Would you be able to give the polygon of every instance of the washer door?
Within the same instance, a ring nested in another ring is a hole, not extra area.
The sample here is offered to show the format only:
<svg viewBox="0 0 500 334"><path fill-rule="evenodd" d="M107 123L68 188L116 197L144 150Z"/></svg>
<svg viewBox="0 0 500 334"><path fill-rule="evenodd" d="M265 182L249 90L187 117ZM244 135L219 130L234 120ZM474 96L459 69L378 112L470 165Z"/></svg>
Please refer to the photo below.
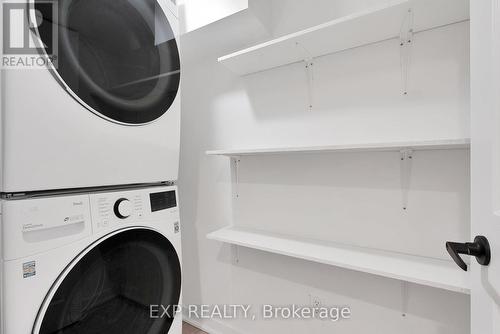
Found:
<svg viewBox="0 0 500 334"><path fill-rule="evenodd" d="M167 112L177 95L180 79L180 62L178 49L174 33L164 12L156 0L56 0L57 11L47 5L47 0L33 0L36 13L35 31L45 47L50 45L57 57L52 70L55 76L68 92L80 103L91 111L109 120L125 124L144 124L155 120ZM57 43L53 43L54 29L57 33Z"/></svg>
<svg viewBox="0 0 500 334"><path fill-rule="evenodd" d="M172 311L179 301L181 290L181 268L178 256L172 244L161 234L152 230L140 228L126 230L106 238L84 252L66 270L50 291L36 321L33 334L96 334L100 333L113 334L135 333L140 334L166 334L172 325L174 313L171 311L169 315L155 318L150 315L152 305L157 305L156 309L163 311L160 305Z"/></svg>

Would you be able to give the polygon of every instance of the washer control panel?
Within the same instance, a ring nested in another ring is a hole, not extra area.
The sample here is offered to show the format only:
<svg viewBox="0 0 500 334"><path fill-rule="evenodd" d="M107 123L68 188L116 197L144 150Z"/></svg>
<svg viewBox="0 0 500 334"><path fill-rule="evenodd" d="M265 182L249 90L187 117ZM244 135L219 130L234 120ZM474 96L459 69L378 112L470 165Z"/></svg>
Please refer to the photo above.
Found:
<svg viewBox="0 0 500 334"><path fill-rule="evenodd" d="M166 214L173 215L178 215L177 198L177 192L175 187L160 187L126 191L120 191L108 193L98 193L90 195L91 209L94 230L106 229L121 224L127 224L139 222L149 219L154 219Z"/></svg>

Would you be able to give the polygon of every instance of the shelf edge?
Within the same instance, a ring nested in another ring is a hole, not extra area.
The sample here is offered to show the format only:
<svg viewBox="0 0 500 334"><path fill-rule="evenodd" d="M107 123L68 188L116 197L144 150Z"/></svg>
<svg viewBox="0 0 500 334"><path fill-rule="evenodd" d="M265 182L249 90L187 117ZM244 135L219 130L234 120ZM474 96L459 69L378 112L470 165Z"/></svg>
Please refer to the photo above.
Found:
<svg viewBox="0 0 500 334"><path fill-rule="evenodd" d="M362 268L361 266L336 263L331 263L331 262L310 256L305 255L303 256L289 252L277 250L272 250L265 247L219 236L219 234L226 232L234 232L233 227L227 227L210 233L206 236L208 239L239 246L291 257L313 262L366 273L374 275L413 283L460 293L465 294L470 294L470 288L460 285L443 283L441 282L433 282L419 278L410 277L406 275L400 275L370 268ZM387 251L386 253L390 254L393 253L393 256L398 257L396 256L404 257L404 255ZM292 242L305 242L307 241L282 239ZM249 233L258 234L258 230L254 232L246 232ZM407 257L413 257L418 258L418 256L413 256L407 255ZM237 231L235 232L245 233L245 231ZM462 274L464 273L457 272L457 275Z"/></svg>
<svg viewBox="0 0 500 334"><path fill-rule="evenodd" d="M233 156L256 155L288 154L299 153L315 153L328 152L332 153L351 152L377 152L398 151L403 149L426 150L466 149L470 148L470 138L462 138L462 139L427 141L400 142L376 143L341 145L321 146L299 147L266 148L250 149L207 150L205 155L212 156Z"/></svg>
<svg viewBox="0 0 500 334"><path fill-rule="evenodd" d="M381 5L362 11L357 12L329 21L295 32L258 44L231 53L220 57L216 60L221 63L227 60L255 51L298 37L311 33L352 20L360 18L385 10L404 5L410 6L410 0L400 0L398 1L394 1L388 5Z"/></svg>

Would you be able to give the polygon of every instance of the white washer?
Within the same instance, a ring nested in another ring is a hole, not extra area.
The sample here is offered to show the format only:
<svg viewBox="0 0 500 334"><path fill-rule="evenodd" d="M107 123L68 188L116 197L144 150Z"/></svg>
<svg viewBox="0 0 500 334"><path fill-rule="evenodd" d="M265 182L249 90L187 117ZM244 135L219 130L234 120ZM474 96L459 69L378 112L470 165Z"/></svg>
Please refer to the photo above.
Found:
<svg viewBox="0 0 500 334"><path fill-rule="evenodd" d="M9 45L2 51L6 56L15 55L14 60L31 52L38 58L57 56L49 66L42 69L23 69L15 66L2 69L0 100L1 104L2 162L0 192L7 193L163 182L177 180L180 136L180 60L178 46L178 21L175 0L28 0L29 4L19 4L17 0L2 1L6 20L4 27L16 27L25 33L26 44L19 48L9 33L0 34L10 39L1 44ZM36 26L29 30L29 24Z"/></svg>
<svg viewBox="0 0 500 334"><path fill-rule="evenodd" d="M46 334L51 333L70 334L97 333L116 334L182 334L182 314L171 312L181 299L181 241L179 213L176 187L158 187L143 189L2 201L1 314L0 334Z"/></svg>

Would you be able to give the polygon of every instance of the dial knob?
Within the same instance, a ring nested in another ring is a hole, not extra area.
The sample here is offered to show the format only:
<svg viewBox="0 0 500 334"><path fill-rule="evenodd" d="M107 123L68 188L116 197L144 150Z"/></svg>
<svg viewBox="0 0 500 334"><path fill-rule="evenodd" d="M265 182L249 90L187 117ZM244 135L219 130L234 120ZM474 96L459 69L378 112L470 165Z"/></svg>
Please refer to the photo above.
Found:
<svg viewBox="0 0 500 334"><path fill-rule="evenodd" d="M116 201L114 207L114 212L117 217L121 219L124 219L129 218L132 212L132 206L131 202L127 199L125 198L121 198Z"/></svg>

